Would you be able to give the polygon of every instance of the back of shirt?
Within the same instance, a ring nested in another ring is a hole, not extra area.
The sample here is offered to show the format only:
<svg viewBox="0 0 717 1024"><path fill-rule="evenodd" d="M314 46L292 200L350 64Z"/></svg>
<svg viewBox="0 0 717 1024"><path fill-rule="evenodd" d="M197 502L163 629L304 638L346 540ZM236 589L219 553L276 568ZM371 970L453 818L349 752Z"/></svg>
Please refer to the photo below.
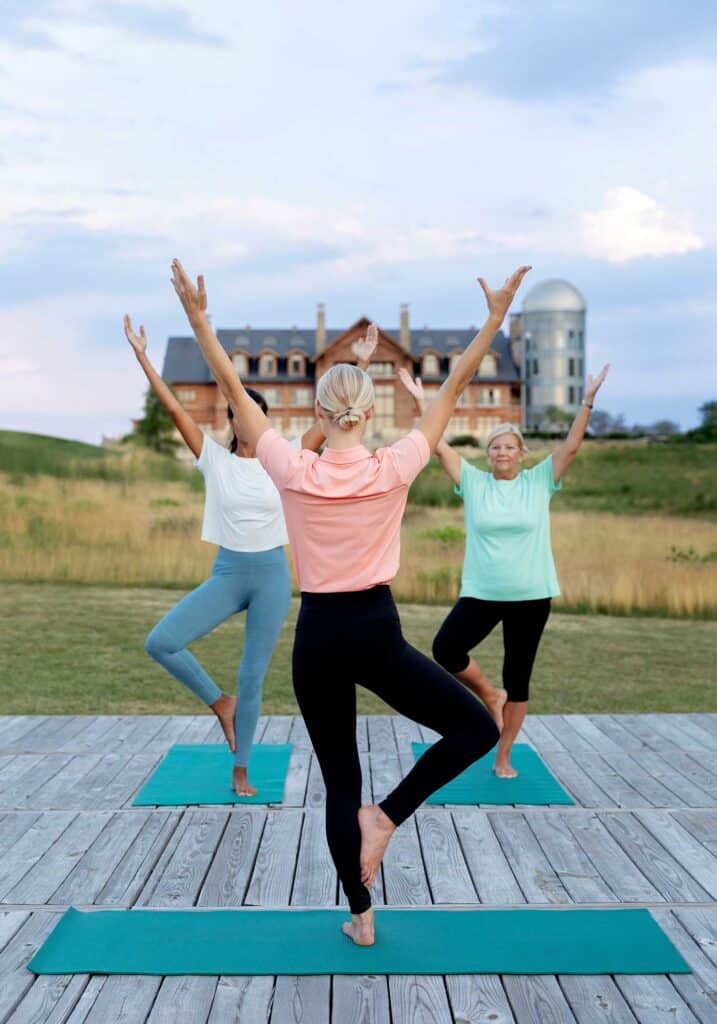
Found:
<svg viewBox="0 0 717 1024"><path fill-rule="evenodd" d="M300 589L309 592L339 592L360 590L391 581L397 573L400 559L400 528L410 485L430 457L430 448L423 434L417 429L389 447L379 449L373 454L361 445L343 450L325 449L321 456L306 450L297 452L271 428L261 436L257 445L257 456L280 491Z"/></svg>

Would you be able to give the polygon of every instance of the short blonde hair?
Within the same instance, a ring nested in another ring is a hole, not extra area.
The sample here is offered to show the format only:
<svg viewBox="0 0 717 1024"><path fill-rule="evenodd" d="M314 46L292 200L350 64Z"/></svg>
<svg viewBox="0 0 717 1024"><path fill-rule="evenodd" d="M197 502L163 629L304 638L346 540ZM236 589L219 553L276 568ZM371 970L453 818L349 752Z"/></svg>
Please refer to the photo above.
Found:
<svg viewBox="0 0 717 1024"><path fill-rule="evenodd" d="M496 426L490 433L486 441L486 451L496 438L504 434L510 433L513 434L518 438L521 450L526 453L527 449L521 430L515 423L503 422Z"/></svg>
<svg viewBox="0 0 717 1024"><path fill-rule="evenodd" d="M349 430L366 420L366 415L375 402L375 390L371 377L357 366L345 363L336 363L319 380L317 388L317 399L321 407L333 422L338 424L344 430Z"/></svg>

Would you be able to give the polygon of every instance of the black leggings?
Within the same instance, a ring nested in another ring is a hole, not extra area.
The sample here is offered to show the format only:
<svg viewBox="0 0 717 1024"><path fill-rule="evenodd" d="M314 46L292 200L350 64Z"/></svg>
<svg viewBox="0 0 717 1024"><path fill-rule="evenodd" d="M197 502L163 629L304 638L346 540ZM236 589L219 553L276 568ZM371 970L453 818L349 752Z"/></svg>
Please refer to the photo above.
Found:
<svg viewBox="0 0 717 1024"><path fill-rule="evenodd" d="M510 602L490 601L466 597L460 598L444 622L434 640L433 655L437 662L453 674L463 672L469 665L469 651L478 644L502 621L504 647L503 684L508 694L508 701L523 702L529 699L529 683L540 640L550 612L551 598Z"/></svg>
<svg viewBox="0 0 717 1024"><path fill-rule="evenodd" d="M427 797L489 751L499 741L498 729L482 705L448 673L408 644L403 638L398 613L388 585L361 591L325 594L303 593L293 649L293 680L296 696L320 765L326 789L326 829L329 848L352 912L361 913L371 906L370 894L360 879L360 833L357 815L361 802L361 771L356 740L356 683L368 688L401 713L442 735L379 806L399 826Z"/></svg>

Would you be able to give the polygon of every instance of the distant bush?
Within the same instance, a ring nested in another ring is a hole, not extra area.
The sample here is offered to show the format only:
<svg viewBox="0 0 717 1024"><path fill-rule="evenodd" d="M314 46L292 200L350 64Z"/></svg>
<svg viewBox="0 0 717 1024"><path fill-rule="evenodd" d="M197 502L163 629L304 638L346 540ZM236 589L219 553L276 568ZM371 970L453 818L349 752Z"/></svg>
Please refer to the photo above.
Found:
<svg viewBox="0 0 717 1024"><path fill-rule="evenodd" d="M468 446L477 448L481 447L479 440L471 434L466 434L464 435L459 435L452 438L449 442L450 445L455 447Z"/></svg>

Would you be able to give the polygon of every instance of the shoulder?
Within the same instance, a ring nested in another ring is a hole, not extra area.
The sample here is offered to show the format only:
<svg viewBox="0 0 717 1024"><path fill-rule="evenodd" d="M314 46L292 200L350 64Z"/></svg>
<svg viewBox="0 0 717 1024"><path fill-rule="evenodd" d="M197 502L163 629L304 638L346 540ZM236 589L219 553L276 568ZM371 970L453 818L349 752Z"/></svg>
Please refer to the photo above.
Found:
<svg viewBox="0 0 717 1024"><path fill-rule="evenodd" d="M401 482L405 484L410 484L429 461L431 453L430 447L424 434L419 429L415 429L388 447L378 449L375 453L375 457L382 465L393 464Z"/></svg>
<svg viewBox="0 0 717 1024"><path fill-rule="evenodd" d="M553 458L552 453L529 469L524 471L527 477L537 486L545 488L550 493L561 489L562 485L560 482L555 483L553 476Z"/></svg>
<svg viewBox="0 0 717 1024"><path fill-rule="evenodd" d="M195 461L196 466L203 471L217 464L220 460L233 457L229 450L217 442L207 433L203 433L201 450Z"/></svg>

